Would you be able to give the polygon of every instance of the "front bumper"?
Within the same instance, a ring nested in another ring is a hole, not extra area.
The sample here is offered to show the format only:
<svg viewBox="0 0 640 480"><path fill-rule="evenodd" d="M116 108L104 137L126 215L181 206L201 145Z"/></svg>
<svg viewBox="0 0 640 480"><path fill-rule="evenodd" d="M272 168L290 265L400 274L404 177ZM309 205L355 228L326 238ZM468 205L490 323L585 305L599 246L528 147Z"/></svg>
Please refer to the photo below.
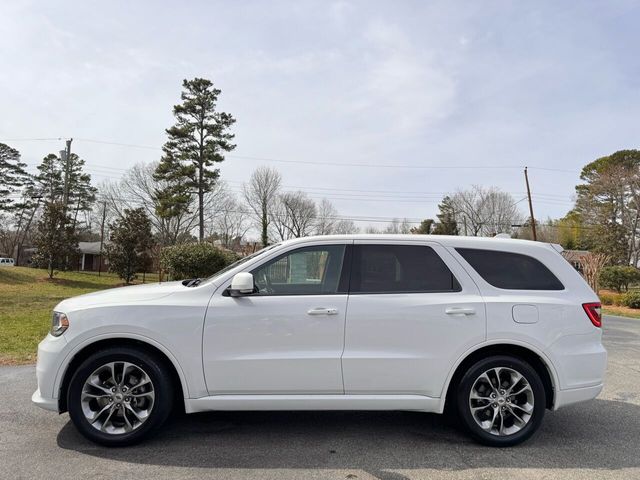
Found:
<svg viewBox="0 0 640 480"><path fill-rule="evenodd" d="M32 402L39 407L50 411L59 412L58 399L50 398L46 398L42 396L40 391L38 388L33 394L31 398Z"/></svg>
<svg viewBox="0 0 640 480"><path fill-rule="evenodd" d="M34 393L32 397L32 402L38 406L47 410L58 411L58 399L59 393L55 387L58 372L65 355L64 352L67 342L64 335L57 337L47 335L38 346L36 373L38 389Z"/></svg>

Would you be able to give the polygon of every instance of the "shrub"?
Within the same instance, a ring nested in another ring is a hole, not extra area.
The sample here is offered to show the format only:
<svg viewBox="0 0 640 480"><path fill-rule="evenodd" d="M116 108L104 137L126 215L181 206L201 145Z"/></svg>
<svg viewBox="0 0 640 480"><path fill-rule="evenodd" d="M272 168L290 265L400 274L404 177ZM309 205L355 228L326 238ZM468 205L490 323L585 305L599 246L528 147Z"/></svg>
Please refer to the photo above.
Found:
<svg viewBox="0 0 640 480"><path fill-rule="evenodd" d="M173 279L197 278L206 277L212 275L236 260L237 256L231 252L227 252L217 248L209 243L196 243L194 244L182 244L163 248L161 254L160 259L162 267L167 270Z"/></svg>
<svg viewBox="0 0 640 480"><path fill-rule="evenodd" d="M609 266L602 269L600 273L599 280L600 285L605 288L617 291L617 292L628 291L629 284L640 281L640 271L636 267L628 266Z"/></svg>
<svg viewBox="0 0 640 480"><path fill-rule="evenodd" d="M616 301L616 296L613 294L600 293L599 296L602 305L615 305Z"/></svg>
<svg viewBox="0 0 640 480"><path fill-rule="evenodd" d="M622 304L630 308L639 309L640 307L640 291L629 291L623 296L622 300Z"/></svg>

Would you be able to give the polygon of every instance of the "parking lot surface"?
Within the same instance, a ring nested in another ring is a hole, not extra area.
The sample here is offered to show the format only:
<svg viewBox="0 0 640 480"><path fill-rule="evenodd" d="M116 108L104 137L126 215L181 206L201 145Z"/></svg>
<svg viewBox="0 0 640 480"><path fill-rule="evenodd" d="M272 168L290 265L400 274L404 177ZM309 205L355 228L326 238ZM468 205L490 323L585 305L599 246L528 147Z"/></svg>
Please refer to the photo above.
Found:
<svg viewBox="0 0 640 480"><path fill-rule="evenodd" d="M0 367L0 479L109 479L113 478L196 479L208 478L235 479L380 479L389 480L437 478L448 479L581 479L601 478L640 479L640 320L604 317L604 340L609 353L607 384L599 398L594 401L547 413L539 433L524 445L507 449L494 449L477 445L437 415L406 412L236 412L210 413L176 417L152 440L138 446L120 449L107 449L88 442L76 432L67 415L58 415L40 410L31 404L30 397L35 388L35 370L34 366Z"/></svg>

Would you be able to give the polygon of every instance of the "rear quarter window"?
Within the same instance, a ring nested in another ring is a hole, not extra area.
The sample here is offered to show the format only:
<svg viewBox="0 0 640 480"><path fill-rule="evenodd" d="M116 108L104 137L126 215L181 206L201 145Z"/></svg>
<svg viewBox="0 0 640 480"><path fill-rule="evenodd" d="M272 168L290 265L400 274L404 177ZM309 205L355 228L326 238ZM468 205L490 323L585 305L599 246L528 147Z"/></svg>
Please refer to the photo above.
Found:
<svg viewBox="0 0 640 480"><path fill-rule="evenodd" d="M497 288L503 289L526 290L563 290L564 286L556 276L540 261L530 256L522 254L509 252L491 250L464 248L455 249L486 282Z"/></svg>

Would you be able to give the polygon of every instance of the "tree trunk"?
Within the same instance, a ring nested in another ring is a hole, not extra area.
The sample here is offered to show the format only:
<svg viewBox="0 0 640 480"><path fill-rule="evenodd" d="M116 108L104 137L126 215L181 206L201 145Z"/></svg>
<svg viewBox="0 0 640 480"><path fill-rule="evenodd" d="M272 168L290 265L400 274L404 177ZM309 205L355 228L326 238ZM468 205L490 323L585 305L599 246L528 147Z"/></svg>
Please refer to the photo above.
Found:
<svg viewBox="0 0 640 480"><path fill-rule="evenodd" d="M262 220L262 246L265 247L268 245L268 222L267 213L266 209L263 209Z"/></svg>
<svg viewBox="0 0 640 480"><path fill-rule="evenodd" d="M203 242L204 238L204 193L201 185L198 192L199 202L199 242ZM201 179L202 182L202 177Z"/></svg>

